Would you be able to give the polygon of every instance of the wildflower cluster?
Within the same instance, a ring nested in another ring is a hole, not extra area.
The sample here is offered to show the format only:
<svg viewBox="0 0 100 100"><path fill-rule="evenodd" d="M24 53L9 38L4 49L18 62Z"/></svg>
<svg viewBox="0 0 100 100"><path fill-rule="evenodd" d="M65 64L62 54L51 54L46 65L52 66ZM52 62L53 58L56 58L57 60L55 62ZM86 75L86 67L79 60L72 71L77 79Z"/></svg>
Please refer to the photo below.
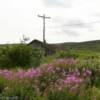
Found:
<svg viewBox="0 0 100 100"><path fill-rule="evenodd" d="M87 68L85 69L81 69L81 70L77 68L69 67L67 66L75 66L73 65L77 63L74 59L60 59L56 60L48 64L43 64L36 68L31 68L26 70L22 69L17 69L16 71L12 70L10 70L4 69L0 70L0 77L1 77L9 81L9 83L14 84L18 84L16 85L20 84L24 85L25 83L25 89L27 84L28 87L26 88L30 88L31 86L31 90L33 87L37 93L43 95L41 94L45 95L48 95L49 93L49 91L53 90L57 90L62 91L66 87L70 90L76 89L76 90L84 84L86 83L88 77L90 80L91 74L92 76L92 72L91 70ZM7 88L12 88L12 86L11 85L7 85ZM12 83L15 81L16 81L16 83ZM15 90L15 87L14 88Z"/></svg>

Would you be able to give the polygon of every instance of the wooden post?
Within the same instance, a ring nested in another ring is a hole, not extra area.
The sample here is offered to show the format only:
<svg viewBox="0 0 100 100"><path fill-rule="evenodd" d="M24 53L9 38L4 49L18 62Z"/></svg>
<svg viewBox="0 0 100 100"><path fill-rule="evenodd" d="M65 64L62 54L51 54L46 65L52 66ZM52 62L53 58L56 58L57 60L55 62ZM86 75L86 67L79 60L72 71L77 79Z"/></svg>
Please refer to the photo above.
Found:
<svg viewBox="0 0 100 100"><path fill-rule="evenodd" d="M45 33L45 19L50 19L50 17L46 17L45 14L43 16L39 15L37 16L43 18L43 43L46 44Z"/></svg>

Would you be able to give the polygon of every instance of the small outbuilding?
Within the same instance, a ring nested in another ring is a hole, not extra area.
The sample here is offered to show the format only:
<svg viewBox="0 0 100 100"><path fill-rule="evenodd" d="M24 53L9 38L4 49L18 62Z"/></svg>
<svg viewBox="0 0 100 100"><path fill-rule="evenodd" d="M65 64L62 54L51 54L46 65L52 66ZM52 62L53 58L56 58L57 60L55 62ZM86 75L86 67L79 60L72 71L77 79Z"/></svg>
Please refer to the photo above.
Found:
<svg viewBox="0 0 100 100"><path fill-rule="evenodd" d="M34 48L32 49L36 49L36 48L41 50L41 52L43 52L45 56L50 55L55 53L56 49L53 45L49 44L45 43L47 44L45 44L41 41L34 39L36 40L31 41L28 45L30 45Z"/></svg>

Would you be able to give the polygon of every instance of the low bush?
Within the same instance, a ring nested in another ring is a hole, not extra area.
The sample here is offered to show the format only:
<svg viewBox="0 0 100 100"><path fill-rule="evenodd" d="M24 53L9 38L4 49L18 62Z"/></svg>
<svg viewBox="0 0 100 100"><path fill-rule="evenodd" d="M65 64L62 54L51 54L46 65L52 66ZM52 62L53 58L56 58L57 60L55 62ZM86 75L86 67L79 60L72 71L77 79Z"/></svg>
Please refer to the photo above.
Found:
<svg viewBox="0 0 100 100"><path fill-rule="evenodd" d="M16 66L14 67L19 66L17 67L21 66L19 67L32 66L36 66L40 64L42 56L42 54L39 49L34 49L30 46L22 44L18 44L20 45L8 46L3 49L2 49L0 53L1 53L0 60L0 64L1 68L2 66L8 68L13 67Z"/></svg>

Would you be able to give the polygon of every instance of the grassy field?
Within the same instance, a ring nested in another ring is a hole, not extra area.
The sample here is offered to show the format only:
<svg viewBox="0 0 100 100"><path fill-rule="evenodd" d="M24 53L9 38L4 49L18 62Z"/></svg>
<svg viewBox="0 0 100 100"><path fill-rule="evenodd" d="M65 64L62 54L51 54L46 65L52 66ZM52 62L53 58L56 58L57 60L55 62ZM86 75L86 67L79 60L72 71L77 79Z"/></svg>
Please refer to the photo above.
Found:
<svg viewBox="0 0 100 100"><path fill-rule="evenodd" d="M90 41L92 42L76 43L70 43L56 44L52 44L55 49L56 47L56 51L57 52L52 55L44 56L43 55L39 56L40 52L34 51L36 53L32 53L35 58L31 61L34 62L38 62L38 66L27 66L27 68L23 66L16 66L18 67L13 66L9 68L9 67L2 66L0 70L0 99L3 100L11 100L9 99L18 100L100 100L100 51L99 53L100 47L100 41ZM10 47L6 45L1 45L3 46L0 46L1 49L6 50L5 48ZM27 48L25 51L25 57L29 55L26 55L27 51ZM21 62L22 62L26 61L22 59L24 57L21 57ZM24 49L18 49L16 50L21 50L24 52L25 47ZM21 55L21 52L17 52L19 54ZM14 45L10 45L11 48ZM14 54L17 54L14 50ZM12 53L13 52L10 52L11 55ZM13 62L11 63L14 63L14 59ZM9 53L7 55L7 58Z"/></svg>

